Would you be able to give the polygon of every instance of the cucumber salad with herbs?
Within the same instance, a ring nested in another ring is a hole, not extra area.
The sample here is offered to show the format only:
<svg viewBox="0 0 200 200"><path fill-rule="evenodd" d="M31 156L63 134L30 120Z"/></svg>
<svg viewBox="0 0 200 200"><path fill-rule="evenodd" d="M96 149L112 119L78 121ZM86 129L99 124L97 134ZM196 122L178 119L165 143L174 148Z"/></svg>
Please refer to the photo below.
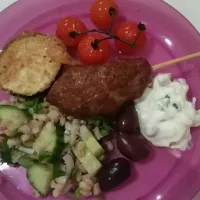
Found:
<svg viewBox="0 0 200 200"><path fill-rule="evenodd" d="M84 120L76 119L70 116L62 115L56 107L51 105L41 98L37 97L25 98L25 99L12 96L9 101L1 101L0 110L1 125L0 140L0 151L1 163L5 162L14 166L21 166L27 169L27 177L34 190L35 196L47 196L52 192L53 197L57 197L66 194L78 197L85 196L85 197L93 195L98 196L101 192L98 180L96 176L98 172L102 169L104 161L106 158L106 151L113 151L113 145L109 140L101 147L101 139L108 134L112 127L102 118L92 120Z"/></svg>

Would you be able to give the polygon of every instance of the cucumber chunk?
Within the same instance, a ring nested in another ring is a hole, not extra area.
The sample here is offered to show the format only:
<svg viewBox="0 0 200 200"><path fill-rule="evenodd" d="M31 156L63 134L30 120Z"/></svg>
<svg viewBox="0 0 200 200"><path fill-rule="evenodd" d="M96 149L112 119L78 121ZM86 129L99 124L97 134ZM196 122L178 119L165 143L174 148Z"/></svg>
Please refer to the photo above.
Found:
<svg viewBox="0 0 200 200"><path fill-rule="evenodd" d="M18 159L18 163L21 167L22 166L27 169L34 165L35 161L34 163L34 160L33 160L27 156L24 156Z"/></svg>
<svg viewBox="0 0 200 200"><path fill-rule="evenodd" d="M75 155L79 160L82 164L85 169L89 174L93 176L97 174L102 167L101 163L99 161L88 149L84 142L78 142L74 148L72 148L73 151Z"/></svg>
<svg viewBox="0 0 200 200"><path fill-rule="evenodd" d="M56 146L57 138L56 129L53 123L47 123L44 127L40 133L39 137L36 139L33 145L33 149L39 154L42 152L53 152Z"/></svg>
<svg viewBox="0 0 200 200"><path fill-rule="evenodd" d="M83 126L80 127L80 136L81 138L85 143L87 147L91 152L92 153L98 158L103 154L104 154L104 150L98 142L90 131L87 127L83 125Z"/></svg>
<svg viewBox="0 0 200 200"><path fill-rule="evenodd" d="M38 193L44 197L48 195L51 189L51 182L53 179L53 170L50 168L42 164L35 164L28 168L27 173L27 177L30 182L32 186Z"/></svg>
<svg viewBox="0 0 200 200"><path fill-rule="evenodd" d="M17 129L21 127L29 118L29 117L25 110L20 109L14 106L6 105L0 105L0 116L1 126L5 127L7 129L6 134L7 135L11 137L11 136L15 136L17 133Z"/></svg>
<svg viewBox="0 0 200 200"><path fill-rule="evenodd" d="M39 136L35 141L33 145L33 149L36 151L39 156L39 159L44 158L45 160L45 162L55 163L60 161L61 154L64 148L64 128L60 126L57 125L57 126L52 123L47 123L43 128Z"/></svg>

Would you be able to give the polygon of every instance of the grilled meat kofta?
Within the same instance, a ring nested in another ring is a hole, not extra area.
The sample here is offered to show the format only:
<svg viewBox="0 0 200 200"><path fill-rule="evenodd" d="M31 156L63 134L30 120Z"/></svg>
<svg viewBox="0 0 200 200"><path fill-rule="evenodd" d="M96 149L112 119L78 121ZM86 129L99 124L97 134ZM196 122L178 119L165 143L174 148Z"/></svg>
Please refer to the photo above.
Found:
<svg viewBox="0 0 200 200"><path fill-rule="evenodd" d="M102 116L106 116L111 115L116 113L122 104L128 100L133 100L139 98L143 93L145 89L151 80L151 73L152 71L151 66L146 59L142 58L135 59L120 59L101 65L94 66L90 65L82 66L70 66L63 68L63 72L59 79L53 84L47 96L47 101L52 104L59 108L62 112L69 115L81 117Z"/></svg>

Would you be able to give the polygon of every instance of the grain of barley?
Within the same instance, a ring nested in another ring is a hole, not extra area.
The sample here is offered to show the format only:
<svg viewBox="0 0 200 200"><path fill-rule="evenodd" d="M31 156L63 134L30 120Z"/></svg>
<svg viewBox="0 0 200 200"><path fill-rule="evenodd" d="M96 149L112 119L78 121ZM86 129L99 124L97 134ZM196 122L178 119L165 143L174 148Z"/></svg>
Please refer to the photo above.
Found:
<svg viewBox="0 0 200 200"><path fill-rule="evenodd" d="M86 121L82 120L80 122L81 125L86 125Z"/></svg>
<svg viewBox="0 0 200 200"><path fill-rule="evenodd" d="M51 131L52 132L56 130L56 127L55 127L53 122L51 121L52 122L48 122L46 125L46 129L47 127L48 131Z"/></svg>
<svg viewBox="0 0 200 200"><path fill-rule="evenodd" d="M26 124L22 126L17 130L20 132L24 134L30 134L31 130L29 126Z"/></svg>
<svg viewBox="0 0 200 200"><path fill-rule="evenodd" d="M90 174L86 174L82 176L82 180L89 179L91 178L91 175Z"/></svg>
<svg viewBox="0 0 200 200"><path fill-rule="evenodd" d="M31 135L27 134L23 134L21 137L22 142L24 143L31 139Z"/></svg>
<svg viewBox="0 0 200 200"><path fill-rule="evenodd" d="M67 119L70 121L74 120L73 119L73 117L71 116L67 116Z"/></svg>
<svg viewBox="0 0 200 200"><path fill-rule="evenodd" d="M87 183L84 181L83 181L79 183L79 186L81 189L90 191L92 187L93 186L91 186Z"/></svg>
<svg viewBox="0 0 200 200"><path fill-rule="evenodd" d="M76 138L78 137L74 134L73 133L70 137L70 142L69 140L70 145L72 145L73 146L76 142Z"/></svg>
<svg viewBox="0 0 200 200"><path fill-rule="evenodd" d="M74 135L80 135L80 125L78 124L72 124L71 130L71 134Z"/></svg>
<svg viewBox="0 0 200 200"><path fill-rule="evenodd" d="M47 120L47 116L44 114L34 114L33 118L41 121L46 121Z"/></svg>
<svg viewBox="0 0 200 200"><path fill-rule="evenodd" d="M49 108L50 111L54 110L58 112L59 112L59 110L56 106L50 105Z"/></svg>
<svg viewBox="0 0 200 200"><path fill-rule="evenodd" d="M76 179L78 183L79 182L81 181L82 173L81 171L78 171L76 175Z"/></svg>
<svg viewBox="0 0 200 200"><path fill-rule="evenodd" d="M83 166L77 158L75 165L82 173L87 173L87 172Z"/></svg>
<svg viewBox="0 0 200 200"><path fill-rule="evenodd" d="M69 135L71 135L71 132L69 130L65 130L64 134Z"/></svg>
<svg viewBox="0 0 200 200"><path fill-rule="evenodd" d="M92 180L89 178L87 178L83 181L86 183L91 187L93 187L93 185L94 185Z"/></svg>
<svg viewBox="0 0 200 200"><path fill-rule="evenodd" d="M50 103L49 103L45 101L44 100L43 107L45 107L45 108L50 106Z"/></svg>
<svg viewBox="0 0 200 200"><path fill-rule="evenodd" d="M54 198L58 198L60 196L60 192L62 192L56 189L54 189L53 192L53 196Z"/></svg>
<svg viewBox="0 0 200 200"><path fill-rule="evenodd" d="M60 125L63 126L65 125L66 120L64 116L61 116L60 119Z"/></svg>
<svg viewBox="0 0 200 200"><path fill-rule="evenodd" d="M51 182L51 188L55 188L57 184L54 180Z"/></svg>
<svg viewBox="0 0 200 200"><path fill-rule="evenodd" d="M99 129L99 127L95 127L93 130L94 135L97 140L100 140L102 137L103 139L103 137Z"/></svg>
<svg viewBox="0 0 200 200"><path fill-rule="evenodd" d="M9 148L15 147L19 147L21 143L20 139L16 138L12 138L14 139L8 139L7 143Z"/></svg>
<svg viewBox="0 0 200 200"><path fill-rule="evenodd" d="M88 197L92 195L92 193L90 191L86 190L81 190L81 194L85 197Z"/></svg>
<svg viewBox="0 0 200 200"><path fill-rule="evenodd" d="M56 183L61 184L65 184L67 180L66 176L63 176L59 177L55 179Z"/></svg>
<svg viewBox="0 0 200 200"><path fill-rule="evenodd" d="M40 128L38 127L34 128L32 130L33 135L34 134L38 134L40 132Z"/></svg>
<svg viewBox="0 0 200 200"><path fill-rule="evenodd" d="M100 188L99 183L96 183L93 188L93 195L96 196L100 195L101 193L101 192Z"/></svg>
<svg viewBox="0 0 200 200"><path fill-rule="evenodd" d="M64 143L67 143L65 144L69 143L70 139L70 136L65 134L64 137Z"/></svg>
<svg viewBox="0 0 200 200"><path fill-rule="evenodd" d="M59 121L60 117L60 115L58 111L56 110L50 110L50 111L47 115L48 118L55 123L57 123Z"/></svg>
<svg viewBox="0 0 200 200"><path fill-rule="evenodd" d="M61 163L60 169L64 172L66 172L66 165L62 164Z"/></svg>
<svg viewBox="0 0 200 200"><path fill-rule="evenodd" d="M19 103L14 105L20 109L26 109L27 107L23 104ZM12 104L12 103L11 102L11 104Z"/></svg>
<svg viewBox="0 0 200 200"><path fill-rule="evenodd" d="M73 125L69 122L66 122L65 125L65 129L69 131L70 132L71 132L72 126Z"/></svg>
<svg viewBox="0 0 200 200"><path fill-rule="evenodd" d="M73 185L71 184L69 184L66 186L65 187L63 190L64 195L65 193L69 192Z"/></svg>
<svg viewBox="0 0 200 200"><path fill-rule="evenodd" d="M29 121L29 123L28 124L31 129L35 128L36 127L42 128L40 127L42 127L44 122L40 120L32 119L34 120Z"/></svg>
<svg viewBox="0 0 200 200"><path fill-rule="evenodd" d="M72 124L80 124L80 120L78 119L73 119L72 122Z"/></svg>

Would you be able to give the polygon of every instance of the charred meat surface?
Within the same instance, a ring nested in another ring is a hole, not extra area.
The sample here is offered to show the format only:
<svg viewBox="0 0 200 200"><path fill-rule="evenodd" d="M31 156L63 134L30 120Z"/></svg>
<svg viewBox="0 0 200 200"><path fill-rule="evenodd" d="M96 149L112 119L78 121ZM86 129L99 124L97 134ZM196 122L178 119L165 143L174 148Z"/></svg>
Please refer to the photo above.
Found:
<svg viewBox="0 0 200 200"><path fill-rule="evenodd" d="M54 83L49 92L47 96L47 101L56 106L63 112L69 115L76 116L87 117L100 115L105 116L115 114L123 103L128 100L133 100L140 97L144 91L151 79L151 66L148 61L143 58L139 58L135 59L124 59L116 60L112 62L102 65L96 66L70 66L65 68L61 77Z"/></svg>

